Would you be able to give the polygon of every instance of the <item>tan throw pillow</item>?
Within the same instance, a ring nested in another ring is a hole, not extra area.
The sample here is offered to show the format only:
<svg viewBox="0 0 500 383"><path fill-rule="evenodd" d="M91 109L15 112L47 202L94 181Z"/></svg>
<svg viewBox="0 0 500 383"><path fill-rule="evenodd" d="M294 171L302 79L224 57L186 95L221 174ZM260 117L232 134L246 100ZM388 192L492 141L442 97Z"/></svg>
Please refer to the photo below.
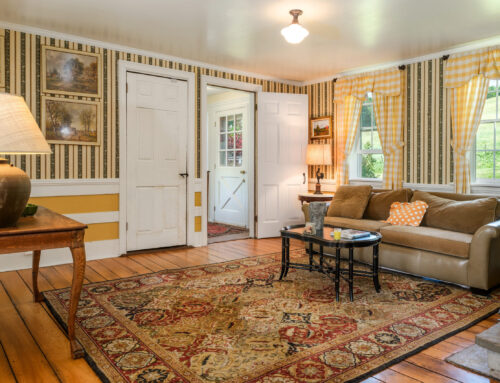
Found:
<svg viewBox="0 0 500 383"><path fill-rule="evenodd" d="M412 193L412 189L398 189L398 190L375 193L372 193L364 214L363 218L373 220L384 220L388 219L390 213L390 209L393 202L409 202Z"/></svg>
<svg viewBox="0 0 500 383"><path fill-rule="evenodd" d="M473 234L481 227L489 223L494 221L497 202L496 198L482 198L474 200L463 201L459 201L438 197L426 192L415 191L413 195L412 201L417 200L425 201L429 206L422 225L464 233Z"/></svg>
<svg viewBox="0 0 500 383"><path fill-rule="evenodd" d="M339 187L336 192L327 212L327 216L332 217L340 217L357 219L361 219L369 200L372 188L372 186L357 186L345 185Z"/></svg>

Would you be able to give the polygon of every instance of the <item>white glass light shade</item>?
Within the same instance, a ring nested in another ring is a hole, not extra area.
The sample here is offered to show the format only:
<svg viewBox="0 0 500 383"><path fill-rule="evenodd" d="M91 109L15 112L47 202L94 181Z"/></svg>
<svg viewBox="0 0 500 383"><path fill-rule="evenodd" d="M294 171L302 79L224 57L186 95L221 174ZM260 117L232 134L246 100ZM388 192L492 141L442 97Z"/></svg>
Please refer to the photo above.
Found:
<svg viewBox="0 0 500 383"><path fill-rule="evenodd" d="M293 44L297 44L304 40L304 38L308 36L309 35L309 31L297 23L293 23L288 26L282 29L281 33L287 42Z"/></svg>

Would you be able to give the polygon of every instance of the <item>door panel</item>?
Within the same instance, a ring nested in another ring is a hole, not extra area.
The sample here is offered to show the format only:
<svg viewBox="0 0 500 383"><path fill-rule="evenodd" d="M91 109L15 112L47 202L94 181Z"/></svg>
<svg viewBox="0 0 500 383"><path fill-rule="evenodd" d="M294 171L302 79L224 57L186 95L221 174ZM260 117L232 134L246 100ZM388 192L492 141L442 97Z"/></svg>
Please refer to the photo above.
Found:
<svg viewBox="0 0 500 383"><path fill-rule="evenodd" d="M298 196L299 193L307 192L307 179L304 183L304 172L307 176L307 166L305 160L306 150L308 139L308 100L307 95L268 93L260 93L258 103L258 180L257 191L258 223L257 234L259 238L279 236L279 231L283 226L300 223L304 221Z"/></svg>
<svg viewBox="0 0 500 383"><path fill-rule="evenodd" d="M186 173L187 115L187 82L152 76L128 73L127 78L128 89L127 98L127 203L127 250L134 250L181 245L186 243L186 181L179 173Z"/></svg>

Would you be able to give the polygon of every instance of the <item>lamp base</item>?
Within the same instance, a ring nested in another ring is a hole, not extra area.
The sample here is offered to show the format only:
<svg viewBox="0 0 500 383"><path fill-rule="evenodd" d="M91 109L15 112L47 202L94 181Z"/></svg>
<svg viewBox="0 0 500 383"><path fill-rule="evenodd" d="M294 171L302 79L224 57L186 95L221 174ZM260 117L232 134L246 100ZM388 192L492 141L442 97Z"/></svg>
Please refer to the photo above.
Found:
<svg viewBox="0 0 500 383"><path fill-rule="evenodd" d="M319 182L318 183L317 182L315 186L315 190L314 194L319 195L324 194L321 191L321 186Z"/></svg>
<svg viewBox="0 0 500 383"><path fill-rule="evenodd" d="M25 208L31 192L31 185L30 180L26 173L22 170L9 164L6 159L0 158L0 227L14 226L22 214Z"/></svg>

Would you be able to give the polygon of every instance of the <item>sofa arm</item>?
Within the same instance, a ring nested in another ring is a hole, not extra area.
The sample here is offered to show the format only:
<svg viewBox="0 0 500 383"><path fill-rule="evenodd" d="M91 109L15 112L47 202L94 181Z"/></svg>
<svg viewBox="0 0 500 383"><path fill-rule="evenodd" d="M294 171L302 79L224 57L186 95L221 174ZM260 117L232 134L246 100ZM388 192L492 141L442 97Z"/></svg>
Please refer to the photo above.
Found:
<svg viewBox="0 0 500 383"><path fill-rule="evenodd" d="M302 211L304 215L305 219L305 222L309 222L309 203L304 203L302 206Z"/></svg>
<svg viewBox="0 0 500 383"><path fill-rule="evenodd" d="M500 284L500 220L499 220L483 226L476 231L472 239L469 256L468 275L468 282L469 286L485 290Z"/></svg>

